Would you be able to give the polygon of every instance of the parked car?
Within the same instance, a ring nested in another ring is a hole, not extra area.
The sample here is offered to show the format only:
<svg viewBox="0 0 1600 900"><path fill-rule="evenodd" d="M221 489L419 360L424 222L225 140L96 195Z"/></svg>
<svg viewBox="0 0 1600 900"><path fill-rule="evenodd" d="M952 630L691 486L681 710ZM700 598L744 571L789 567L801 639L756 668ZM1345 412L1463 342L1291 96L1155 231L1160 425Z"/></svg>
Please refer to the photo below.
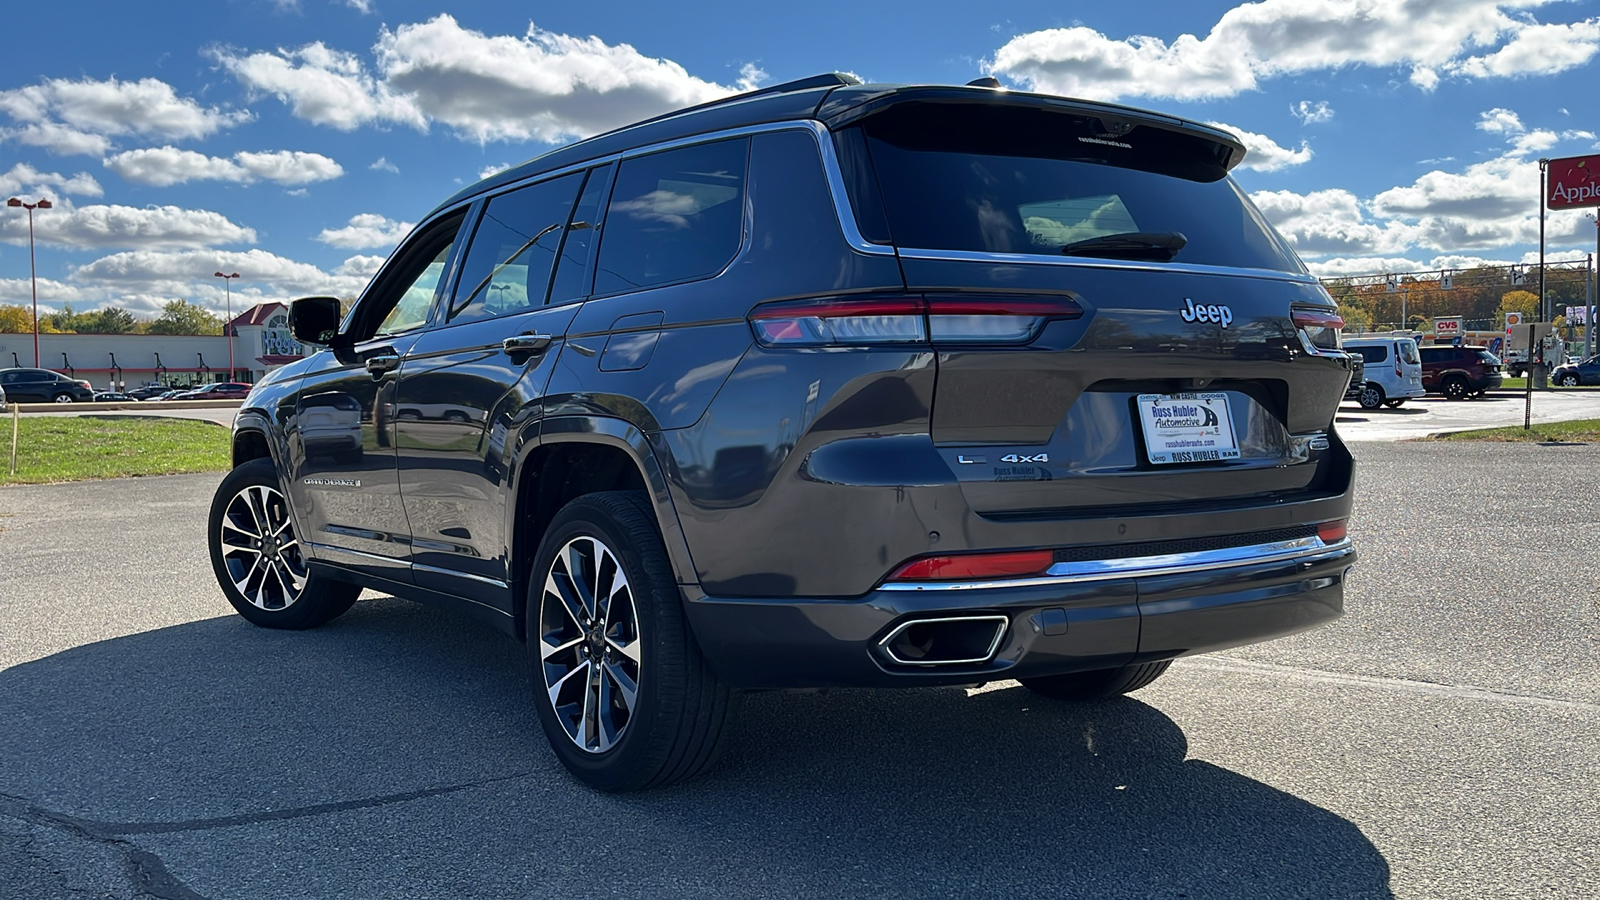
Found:
<svg viewBox="0 0 1600 900"><path fill-rule="evenodd" d="M1346 352L1350 361L1350 377L1343 397L1344 401L1359 401L1361 395L1365 385L1364 366L1364 360L1362 355L1349 351L1347 347Z"/></svg>
<svg viewBox="0 0 1600 900"><path fill-rule="evenodd" d="M1438 393L1454 401L1473 396L1481 397L1489 390L1498 389L1503 383L1501 360L1482 346L1427 346L1419 349L1422 368L1422 385L1430 393Z"/></svg>
<svg viewBox="0 0 1600 900"><path fill-rule="evenodd" d="M130 389L126 393L130 396L141 401L157 398L173 390L173 389L165 385L146 385Z"/></svg>
<svg viewBox="0 0 1600 900"><path fill-rule="evenodd" d="M248 395L253 385L248 384L227 382L208 384L195 389L184 391L162 399L181 400L208 400L241 399Z"/></svg>
<svg viewBox="0 0 1600 900"><path fill-rule="evenodd" d="M1406 400L1421 397L1427 393L1422 381L1422 367L1416 344L1412 338L1378 337L1345 338L1343 344L1346 350L1360 355L1365 363L1364 381L1357 400L1364 409L1372 410L1384 405L1394 408L1401 406Z"/></svg>
<svg viewBox="0 0 1600 900"><path fill-rule="evenodd" d="M7 396L2 385L0 387L0 411L8 411L8 405Z"/></svg>
<svg viewBox="0 0 1600 900"><path fill-rule="evenodd" d="M106 391L102 392L95 392L92 399L97 402L137 402L138 398L132 396L126 393L111 391Z"/></svg>
<svg viewBox="0 0 1600 900"><path fill-rule="evenodd" d="M423 215L344 318L334 297L297 299L289 316L295 339L322 350L268 374L241 407L233 424L233 469L218 486L208 524L211 559L224 596L245 619L267 628L312 628L349 610L363 586L476 614L526 643L538 716L555 754L576 778L607 791L663 785L703 771L722 742L735 690L956 685L1011 678L1052 699L1109 697L1147 686L1177 658L1295 633L1337 618L1354 550L1346 533L1354 465L1332 422L1350 375L1335 304L1227 173L1245 156L1237 136L1214 127L1128 107L980 87L866 85L832 74L721 100L573 143L467 188ZM331 393L359 406L360 457L305 452L305 424Z"/></svg>
<svg viewBox="0 0 1600 900"><path fill-rule="evenodd" d="M1583 385L1600 385L1600 354L1580 362L1570 362L1556 368L1551 374L1551 383L1567 387Z"/></svg>
<svg viewBox="0 0 1600 900"><path fill-rule="evenodd" d="M89 401L93 399L93 391L86 383L50 370L35 368L0 368L0 386L5 388L11 403L28 403Z"/></svg>

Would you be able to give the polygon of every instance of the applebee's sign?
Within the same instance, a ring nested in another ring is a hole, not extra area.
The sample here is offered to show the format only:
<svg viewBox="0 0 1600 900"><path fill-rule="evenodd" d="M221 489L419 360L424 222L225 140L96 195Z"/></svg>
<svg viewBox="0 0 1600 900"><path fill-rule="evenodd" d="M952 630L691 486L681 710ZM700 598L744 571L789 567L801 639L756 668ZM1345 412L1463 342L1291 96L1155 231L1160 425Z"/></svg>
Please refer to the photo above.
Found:
<svg viewBox="0 0 1600 900"><path fill-rule="evenodd" d="M1600 206L1600 155L1550 160L1548 170L1546 205L1547 209L1562 209Z"/></svg>

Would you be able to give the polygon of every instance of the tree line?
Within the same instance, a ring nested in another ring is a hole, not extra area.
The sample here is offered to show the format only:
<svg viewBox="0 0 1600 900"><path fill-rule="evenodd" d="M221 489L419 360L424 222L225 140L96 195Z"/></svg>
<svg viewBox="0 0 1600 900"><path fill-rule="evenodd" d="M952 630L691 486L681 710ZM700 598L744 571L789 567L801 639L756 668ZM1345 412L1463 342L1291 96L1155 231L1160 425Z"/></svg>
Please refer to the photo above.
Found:
<svg viewBox="0 0 1600 900"><path fill-rule="evenodd" d="M195 335L222 335L224 323L221 318L199 306L180 299L167 302L158 316L152 319L139 318L124 308L112 306L92 311L76 312L70 303L64 303L59 311L39 314L39 333ZM33 318L29 307L21 305L0 305L0 333L33 333Z"/></svg>
<svg viewBox="0 0 1600 900"><path fill-rule="evenodd" d="M1462 316L1465 330L1501 330L1506 312L1521 312L1531 321L1538 321L1538 265L1517 267L1481 267L1450 272L1451 287L1443 287L1442 272L1397 276L1392 287L1383 277L1335 278L1323 279L1324 285L1340 307L1348 332L1383 331L1398 329L1428 330L1437 317ZM1584 263L1546 266L1545 289L1558 328L1565 325L1565 308L1586 305L1588 288Z"/></svg>

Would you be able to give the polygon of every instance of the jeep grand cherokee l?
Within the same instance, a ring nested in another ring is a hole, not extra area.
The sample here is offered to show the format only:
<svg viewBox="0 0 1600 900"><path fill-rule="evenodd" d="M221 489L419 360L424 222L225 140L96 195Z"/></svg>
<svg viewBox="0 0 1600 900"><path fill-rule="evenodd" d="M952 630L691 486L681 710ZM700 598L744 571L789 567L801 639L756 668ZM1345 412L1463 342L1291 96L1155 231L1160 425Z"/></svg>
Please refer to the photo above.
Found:
<svg viewBox="0 0 1600 900"><path fill-rule="evenodd" d="M868 85L830 74L682 111L569 145L467 188L423 218L341 321L334 298L296 300L291 319L296 338L324 349L267 377L244 402L233 429L233 470L218 488L209 523L212 559L224 593L242 616L264 627L308 628L345 612L363 587L472 612L526 642L539 718L557 756L578 779L610 791L664 784L701 772L713 758L740 689L954 685L1011 679L1052 698L1104 697L1146 686L1176 658L1298 632L1337 618L1353 553L1346 532L1354 464L1331 424L1350 375L1333 302L1227 174L1245 152L1233 134L1165 115L1097 103L978 87ZM308 421L336 398L356 411L360 447L324 447ZM398 414L450 408L461 416Z"/></svg>

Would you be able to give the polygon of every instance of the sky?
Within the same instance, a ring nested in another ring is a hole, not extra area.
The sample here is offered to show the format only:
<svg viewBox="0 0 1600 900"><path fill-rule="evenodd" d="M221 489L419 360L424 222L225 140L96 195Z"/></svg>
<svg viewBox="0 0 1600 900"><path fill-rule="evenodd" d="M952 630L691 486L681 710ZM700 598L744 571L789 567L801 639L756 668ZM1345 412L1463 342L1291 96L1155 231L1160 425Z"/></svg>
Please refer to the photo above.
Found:
<svg viewBox="0 0 1600 900"><path fill-rule="evenodd" d="M40 309L121 307L148 318L173 298L224 311L226 290L214 271L234 272L232 307L315 294L354 296L415 221L462 185L566 143L672 109L825 71L847 71L868 82L961 84L991 74L1007 88L1121 102L1224 126L1239 134L1251 152L1234 176L1318 275L1451 269L1538 259L1539 160L1600 151L1600 0L1263 0L1255 3L948 1L848 5L636 2L440 4L390 0L170 0L157 4L58 1L10 5L0 69L0 197L49 198L56 208L33 213ZM24 210L0 208L0 303L29 303L28 225ZM1580 211L1553 212L1547 224L1549 259L1581 258L1595 247L1596 228Z"/></svg>

